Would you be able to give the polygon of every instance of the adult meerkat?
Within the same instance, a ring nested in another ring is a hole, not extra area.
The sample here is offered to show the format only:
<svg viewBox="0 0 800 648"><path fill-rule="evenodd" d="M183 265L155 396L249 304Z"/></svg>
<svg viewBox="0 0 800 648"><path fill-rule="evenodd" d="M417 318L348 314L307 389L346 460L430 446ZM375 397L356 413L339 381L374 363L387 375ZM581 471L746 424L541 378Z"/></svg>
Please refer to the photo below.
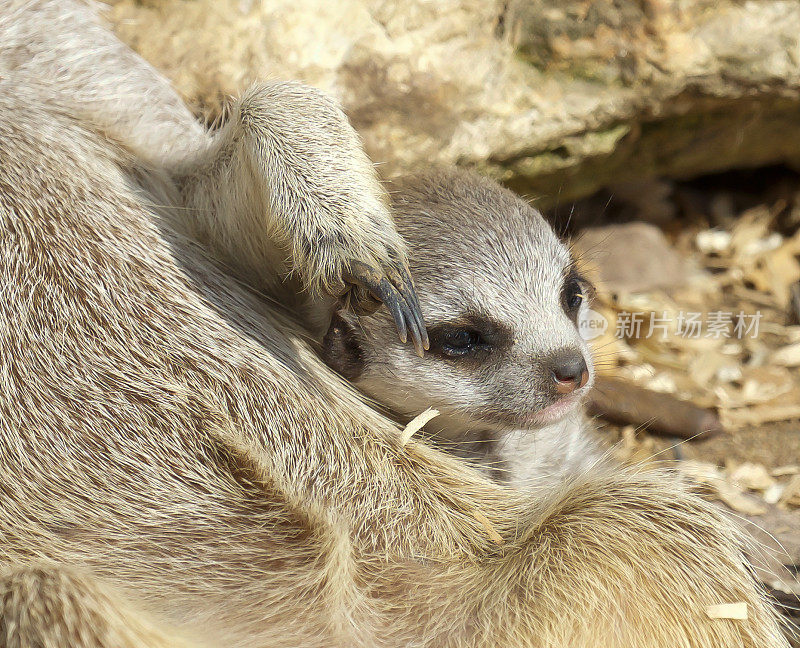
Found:
<svg viewBox="0 0 800 648"><path fill-rule="evenodd" d="M659 476L598 470L535 499L499 486L458 461L413 440L403 445L397 427L367 406L355 391L317 360L299 329L218 267L188 235L198 212L180 209L180 191L172 183L169 140L149 140L161 125L169 138L195 132L166 83L95 23L85 5L63 1L0 5L0 359L0 643L9 646L421 646L654 647L699 646L786 647L774 612L758 591L742 558L737 533L713 508ZM706 606L734 602L746 604L747 619L711 619ZM247 196L280 179L256 174ZM373 184L365 180L348 186L356 193ZM68 79L85 72L83 81L72 87ZM377 196L353 196L352 201L372 202ZM320 95L308 91L311 111Z"/></svg>
<svg viewBox="0 0 800 648"><path fill-rule="evenodd" d="M602 453L589 436L589 425L579 405L594 381L591 353L578 331L578 319L585 311L592 288L578 272L568 250L537 211L507 189L472 172L442 169L393 181L392 204L395 221L410 250L411 265L428 325L430 352L421 358L397 342L392 319L381 311L360 318L344 313L336 316L322 344L322 354L328 364L405 421L432 405L441 414L426 426L435 440L456 454L473 460L496 478L517 486L551 483L550 477L588 467L601 459Z"/></svg>
<svg viewBox="0 0 800 648"><path fill-rule="evenodd" d="M45 0L8 0L1 6L5 19L0 28L0 72L23 81L30 94L39 94L59 110L85 122L126 151L125 173L169 224L203 242L242 276L292 310L311 296L317 301L352 293L353 307L366 313L384 303L394 316L403 342L409 336L420 353L427 342L424 324L407 266L406 248L393 223L385 194L355 132L336 103L320 91L291 81L254 86L232 106L226 126L214 135L199 126L171 88L133 52L95 21L93 3ZM88 54L89 41L83 30L95 39L95 52ZM109 73L113 66L120 66L120 74ZM142 97L147 97L147 109L141 109Z"/></svg>

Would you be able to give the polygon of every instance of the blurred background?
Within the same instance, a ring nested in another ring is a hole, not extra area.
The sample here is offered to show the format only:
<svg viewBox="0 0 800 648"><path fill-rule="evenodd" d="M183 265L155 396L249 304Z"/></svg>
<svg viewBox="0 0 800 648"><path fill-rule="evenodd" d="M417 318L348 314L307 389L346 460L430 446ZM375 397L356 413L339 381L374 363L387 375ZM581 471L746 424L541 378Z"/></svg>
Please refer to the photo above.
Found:
<svg viewBox="0 0 800 648"><path fill-rule="evenodd" d="M594 346L600 377L592 405L603 435L622 458L635 461L672 461L710 496L750 522L757 539L777 551L762 570L763 581L796 617L800 559L800 4L795 0L410 0L403 2L372 0L120 0L108 2L108 17L120 37L169 77L198 116L212 126L223 120L226 101L257 79L300 79L328 91L340 101L384 177L432 164L455 164L475 168L528 197L566 235L599 292L586 331Z"/></svg>

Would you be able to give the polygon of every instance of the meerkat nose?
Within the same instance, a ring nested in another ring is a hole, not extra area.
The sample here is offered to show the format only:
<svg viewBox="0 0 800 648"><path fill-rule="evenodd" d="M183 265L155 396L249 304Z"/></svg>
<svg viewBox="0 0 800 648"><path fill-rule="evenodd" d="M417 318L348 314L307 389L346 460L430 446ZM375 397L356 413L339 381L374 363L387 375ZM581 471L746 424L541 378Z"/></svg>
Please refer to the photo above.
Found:
<svg viewBox="0 0 800 648"><path fill-rule="evenodd" d="M566 349L555 353L551 361L551 374L556 386L556 391L560 394L569 394L586 385L589 379L589 372L583 355L579 352Z"/></svg>

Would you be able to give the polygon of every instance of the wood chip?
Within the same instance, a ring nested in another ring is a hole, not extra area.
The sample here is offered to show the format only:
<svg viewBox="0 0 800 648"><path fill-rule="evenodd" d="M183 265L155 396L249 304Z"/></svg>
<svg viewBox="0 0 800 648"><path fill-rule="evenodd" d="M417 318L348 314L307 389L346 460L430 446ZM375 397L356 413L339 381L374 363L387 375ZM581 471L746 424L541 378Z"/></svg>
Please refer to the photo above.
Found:
<svg viewBox="0 0 800 648"><path fill-rule="evenodd" d="M738 395L739 402L743 405L754 405L771 401L779 396L793 390L794 384L791 371L787 367L779 366L765 366L746 369L742 377L742 387Z"/></svg>
<svg viewBox="0 0 800 648"><path fill-rule="evenodd" d="M696 483L704 486L709 490L711 495L717 498L733 510L747 515L756 516L764 515L768 509L758 500L744 493L738 485L728 481L720 470L712 463L692 460L680 461L678 467L680 472Z"/></svg>
<svg viewBox="0 0 800 648"><path fill-rule="evenodd" d="M785 405L779 406L761 405L746 409L738 410L722 410L720 413L724 426L739 428L750 426L756 426L764 423L791 420L796 418L800 418L800 404L795 405Z"/></svg>
<svg viewBox="0 0 800 648"><path fill-rule="evenodd" d="M779 503L785 506L800 506L800 474L793 476L786 486L781 496Z"/></svg>
<svg viewBox="0 0 800 648"><path fill-rule="evenodd" d="M758 501L742 492L737 488L727 482L723 481L716 485L717 493L719 499L732 509L740 513L753 516L760 516L766 514L768 509Z"/></svg>
<svg viewBox="0 0 800 648"><path fill-rule="evenodd" d="M724 619L747 620L748 616L747 602L737 602L735 603L729 603L713 605L709 605L705 609L707 616L712 619Z"/></svg>
<svg viewBox="0 0 800 648"><path fill-rule="evenodd" d="M764 491L763 496L764 501L768 504L772 505L777 504L780 500L785 490L785 485L775 483Z"/></svg>
<svg viewBox="0 0 800 648"><path fill-rule="evenodd" d="M731 244L731 234L727 231L712 229L699 232L696 236L695 244L699 250L705 254L717 254L727 252Z"/></svg>
<svg viewBox="0 0 800 648"><path fill-rule="evenodd" d="M775 479L770 475L765 466L754 463L746 462L732 469L728 475L728 479L734 484L742 488L755 491L765 491L775 485Z"/></svg>
<svg viewBox="0 0 800 648"><path fill-rule="evenodd" d="M439 415L439 411L432 408L428 408L409 422L401 433L400 438L401 445L405 446L414 435L418 432L432 419Z"/></svg>
<svg viewBox="0 0 800 648"><path fill-rule="evenodd" d="M790 476L793 475L800 474L800 464L792 464L788 465L782 466L777 467L770 471L770 474L774 477Z"/></svg>
<svg viewBox="0 0 800 648"><path fill-rule="evenodd" d="M796 343L780 348L772 354L770 359L772 363L786 367L800 367L800 343Z"/></svg>

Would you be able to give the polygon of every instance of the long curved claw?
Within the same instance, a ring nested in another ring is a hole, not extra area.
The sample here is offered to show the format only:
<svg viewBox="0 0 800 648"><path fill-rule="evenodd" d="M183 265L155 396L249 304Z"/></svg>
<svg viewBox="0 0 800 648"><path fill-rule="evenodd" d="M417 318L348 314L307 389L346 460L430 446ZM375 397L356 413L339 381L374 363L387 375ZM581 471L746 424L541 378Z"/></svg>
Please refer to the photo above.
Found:
<svg viewBox="0 0 800 648"><path fill-rule="evenodd" d="M355 286L360 293L362 288L374 299L386 305L394 320L401 341L405 343L410 335L417 354L422 356L424 348L428 348L428 338L415 290L409 274L403 266L390 268L385 274L380 270L359 261L352 261L342 276L345 281ZM358 300L357 309L366 310L363 300Z"/></svg>
<svg viewBox="0 0 800 648"><path fill-rule="evenodd" d="M429 350L430 346L429 339L420 304L414 283L409 270L404 261L400 259L396 259L393 265L387 271L387 275L397 288L410 307L415 319L417 335L414 338L415 345L418 355L422 356L424 350Z"/></svg>

